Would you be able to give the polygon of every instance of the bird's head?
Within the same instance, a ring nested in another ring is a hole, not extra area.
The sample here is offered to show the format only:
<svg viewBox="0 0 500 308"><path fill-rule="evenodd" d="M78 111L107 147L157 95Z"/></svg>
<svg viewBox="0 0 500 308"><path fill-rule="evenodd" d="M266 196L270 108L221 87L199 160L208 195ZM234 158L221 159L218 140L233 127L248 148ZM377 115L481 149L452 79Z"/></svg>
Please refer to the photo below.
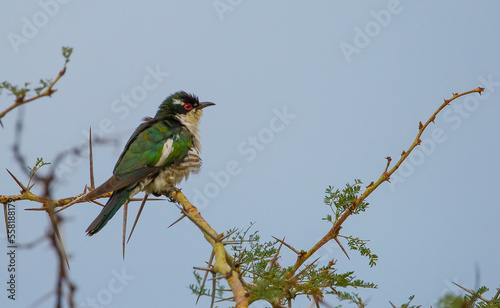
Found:
<svg viewBox="0 0 500 308"><path fill-rule="evenodd" d="M204 108L216 104L209 102L201 102L200 104L198 97L192 94L187 93L183 91L179 91L171 95L164 100L160 106L155 116L155 119L164 118L176 118L185 124L193 124L198 123L203 113Z"/></svg>

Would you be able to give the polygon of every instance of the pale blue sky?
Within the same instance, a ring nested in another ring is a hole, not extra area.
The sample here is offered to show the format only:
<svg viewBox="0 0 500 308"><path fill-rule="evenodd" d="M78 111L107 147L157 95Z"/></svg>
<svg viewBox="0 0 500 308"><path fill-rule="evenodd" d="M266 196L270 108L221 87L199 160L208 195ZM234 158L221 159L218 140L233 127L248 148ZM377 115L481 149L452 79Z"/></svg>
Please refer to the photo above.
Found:
<svg viewBox="0 0 500 308"><path fill-rule="evenodd" d="M50 162L58 152L84 142L90 125L95 133L117 140L117 144L95 148L95 172L97 185L108 179L126 140L144 117L153 115L163 98L180 89L197 94L201 100L218 104L206 110L201 127L204 166L201 172L180 185L219 233L233 227L245 228L252 220L264 240L283 236L298 249L308 249L331 227L320 219L329 212L322 202L326 186L342 187L357 177L367 184L381 176L388 155L395 159L412 143L418 128L452 92L464 92L484 85L485 93L457 100L438 117L422 138L427 147L419 149L389 185L385 183L369 198L370 210L345 222L341 234L370 239L369 246L380 257L377 267L369 268L368 261L352 252L349 262L333 242L318 253L324 265L334 257L342 270L355 270L358 278L379 284L379 290L359 291L372 307L388 307L388 301L399 304L415 293L414 303L429 307L445 292L458 292L452 281L474 289L477 267L481 283L493 289L500 284L498 203L500 83L499 1L301 1L166 1L160 2L42 0L38 2L3 1L0 13L0 79L17 83L55 76L62 66L61 45L75 48L65 76L57 85L58 92L26 107L26 125L22 148L31 163L41 156ZM123 262L121 255L121 211L97 236L87 237L84 231L100 210L95 204L79 204L64 212L66 248L71 256L71 278L78 286L76 301L83 307L89 307L88 298L96 298L102 307L136 307L148 301L151 307L195 307L195 299L187 287L193 281L192 266L203 266L211 250L196 227L184 221L169 229L165 228L180 216L174 204L160 202L147 204ZM12 305L4 291L0 295L0 307L26 307L54 287L56 270L53 253L46 244L35 249L18 251L18 300ZM15 194L19 189L3 169L22 175L13 160L10 148L17 111L2 119L0 162L0 194ZM88 159L68 159L53 197L62 198L80 193L88 182ZM36 204L19 201L17 240L28 243L49 228L46 215L20 210ZM0 253L0 281L7 279L6 254ZM112 277L123 270L132 278L118 284ZM293 262L294 256L286 250L281 262L284 266ZM213 179L225 170L232 173L227 181ZM11 105L12 97L1 95L0 106ZM217 11L216 3L230 5L230 9ZM209 299L202 299L197 307L209 307ZM103 302L103 294L112 294L111 300ZM52 307L52 298L41 307ZM307 307L306 300L296 306Z"/></svg>

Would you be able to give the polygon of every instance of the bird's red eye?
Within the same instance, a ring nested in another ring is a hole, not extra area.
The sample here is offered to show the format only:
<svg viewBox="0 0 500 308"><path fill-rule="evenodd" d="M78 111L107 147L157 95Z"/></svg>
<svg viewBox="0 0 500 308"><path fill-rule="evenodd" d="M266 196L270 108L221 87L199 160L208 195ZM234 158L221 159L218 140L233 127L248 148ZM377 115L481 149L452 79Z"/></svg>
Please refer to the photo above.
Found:
<svg viewBox="0 0 500 308"><path fill-rule="evenodd" d="M188 111L192 109L193 108L192 104L189 103L185 103L184 105L184 109Z"/></svg>

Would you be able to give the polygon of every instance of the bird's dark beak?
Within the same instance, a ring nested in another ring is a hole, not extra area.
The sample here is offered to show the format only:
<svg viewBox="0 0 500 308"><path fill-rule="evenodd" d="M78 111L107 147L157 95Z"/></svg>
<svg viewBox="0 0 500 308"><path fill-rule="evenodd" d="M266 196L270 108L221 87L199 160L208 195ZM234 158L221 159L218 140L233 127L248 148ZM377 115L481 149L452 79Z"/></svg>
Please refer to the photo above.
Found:
<svg viewBox="0 0 500 308"><path fill-rule="evenodd" d="M203 109L209 106L211 106L215 105L215 103L209 102L202 102L202 104L201 102L197 108L198 109Z"/></svg>

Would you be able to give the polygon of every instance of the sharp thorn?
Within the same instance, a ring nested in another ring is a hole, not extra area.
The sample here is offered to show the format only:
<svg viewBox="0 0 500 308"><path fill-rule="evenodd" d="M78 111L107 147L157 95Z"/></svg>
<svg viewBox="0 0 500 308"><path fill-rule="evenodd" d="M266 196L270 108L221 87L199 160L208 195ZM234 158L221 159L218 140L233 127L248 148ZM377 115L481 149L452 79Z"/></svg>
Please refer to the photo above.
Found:
<svg viewBox="0 0 500 308"><path fill-rule="evenodd" d="M193 267L193 269L204 271L213 272L213 268L209 268L197 267Z"/></svg>
<svg viewBox="0 0 500 308"><path fill-rule="evenodd" d="M24 210L29 211L46 211L46 208L42 207L38 208L27 208Z"/></svg>
<svg viewBox="0 0 500 308"><path fill-rule="evenodd" d="M167 227L168 228L172 227L174 225L180 221L187 216L183 213L183 215Z"/></svg>
<svg viewBox="0 0 500 308"><path fill-rule="evenodd" d="M143 199L138 212L132 228L128 238L127 243L129 242L134 230L135 230L136 225L144 207L147 200L149 200L148 198L148 194L145 194L144 198Z"/></svg>
<svg viewBox="0 0 500 308"><path fill-rule="evenodd" d="M283 241L273 236L272 236L274 239L282 243L287 247L293 251L298 255L302 254L290 245Z"/></svg>
<svg viewBox="0 0 500 308"><path fill-rule="evenodd" d="M7 171L10 175L22 189L22 192L28 191L28 190L14 175L7 169L6 169Z"/></svg>
<svg viewBox="0 0 500 308"><path fill-rule="evenodd" d="M296 275L294 276L298 278L299 277L304 273L317 262L320 258L319 256L318 258L313 261L313 262L308 265L300 272Z"/></svg>
<svg viewBox="0 0 500 308"><path fill-rule="evenodd" d="M271 261L270 260L268 271L269 272L272 268L277 260L279 256L280 251L283 245L284 239L285 241L285 236L283 239L283 242L281 242L279 247L275 255Z"/></svg>
<svg viewBox="0 0 500 308"><path fill-rule="evenodd" d="M48 209L48 211L47 211L51 220L54 231L55 234L58 240L59 246L60 251L62 255L66 262L68 269L70 269L69 261L66 253L62 238L59 231L56 219L57 216L55 214L52 210Z"/></svg>
<svg viewBox="0 0 500 308"><path fill-rule="evenodd" d="M214 256L215 255L213 251L211 253L210 259L209 257L208 267L211 267L212 265L213 260ZM201 286L203 287L204 286L208 276L208 271L207 271L204 276ZM201 296L201 293L197 298L196 302L197 304Z"/></svg>
<svg viewBox="0 0 500 308"><path fill-rule="evenodd" d="M461 289L469 293L474 296L475 295L477 295L476 292L475 292L464 287L454 282L452 283L454 284ZM479 298L485 302L488 303L490 303L490 300L487 299L480 295L477 297Z"/></svg>
<svg viewBox="0 0 500 308"><path fill-rule="evenodd" d="M105 205L97 201L93 200L89 201L91 202L101 206L102 207L106 206Z"/></svg>
<svg viewBox="0 0 500 308"><path fill-rule="evenodd" d="M128 206L128 202L125 202L124 206L123 217L123 227L122 244L122 248L123 260L125 257L125 246L126 230L127 218Z"/></svg>
<svg viewBox="0 0 500 308"><path fill-rule="evenodd" d="M95 188L94 181L93 162L93 153L92 148L93 150L92 143L92 137L91 126L89 129L89 155L90 173L90 186L93 188Z"/></svg>
<svg viewBox="0 0 500 308"><path fill-rule="evenodd" d="M221 242L222 241L226 239L236 232L236 230L235 230L231 232L221 238Z"/></svg>
<svg viewBox="0 0 500 308"><path fill-rule="evenodd" d="M350 260L350 258L346 251L336 236L335 238L334 238L337 243L340 247L349 260Z"/></svg>

